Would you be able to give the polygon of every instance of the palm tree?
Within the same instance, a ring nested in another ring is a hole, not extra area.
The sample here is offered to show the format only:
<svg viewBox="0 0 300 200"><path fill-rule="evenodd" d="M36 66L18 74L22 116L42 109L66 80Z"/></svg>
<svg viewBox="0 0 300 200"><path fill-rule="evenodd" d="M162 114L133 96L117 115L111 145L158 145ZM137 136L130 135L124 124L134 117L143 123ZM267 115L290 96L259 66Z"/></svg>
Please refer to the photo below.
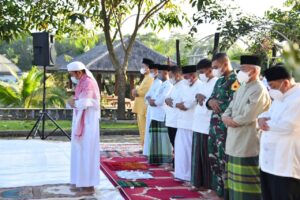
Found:
<svg viewBox="0 0 300 200"><path fill-rule="evenodd" d="M0 81L0 105L7 107L34 108L40 108L42 105L43 86L42 84L43 76L43 72L36 67L33 67L29 72L25 73L19 78L12 72L13 75L17 78L17 82L13 83L8 83ZM66 93L63 89L56 86L52 75L47 77L46 90L47 88L46 101L46 107L65 107L65 103Z"/></svg>

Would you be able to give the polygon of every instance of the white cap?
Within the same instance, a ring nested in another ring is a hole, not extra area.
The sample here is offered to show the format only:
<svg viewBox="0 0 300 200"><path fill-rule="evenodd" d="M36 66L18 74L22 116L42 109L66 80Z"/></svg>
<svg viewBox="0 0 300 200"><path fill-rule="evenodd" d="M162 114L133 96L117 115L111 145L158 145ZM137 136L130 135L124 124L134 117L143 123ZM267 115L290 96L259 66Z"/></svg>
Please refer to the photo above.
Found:
<svg viewBox="0 0 300 200"><path fill-rule="evenodd" d="M86 69L85 65L81 62L77 61L73 62L72 62L67 65L67 68L69 72L76 71L86 70Z"/></svg>

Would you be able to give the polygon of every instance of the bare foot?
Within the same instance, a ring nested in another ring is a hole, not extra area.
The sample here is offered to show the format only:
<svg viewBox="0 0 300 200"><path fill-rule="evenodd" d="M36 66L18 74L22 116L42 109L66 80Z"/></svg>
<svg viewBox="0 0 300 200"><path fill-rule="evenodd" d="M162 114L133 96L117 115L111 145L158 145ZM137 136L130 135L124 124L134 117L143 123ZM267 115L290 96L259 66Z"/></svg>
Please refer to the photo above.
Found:
<svg viewBox="0 0 300 200"><path fill-rule="evenodd" d="M82 187L81 189L77 194L81 196L86 195L90 195L94 194L95 190L94 191L94 187Z"/></svg>
<svg viewBox="0 0 300 200"><path fill-rule="evenodd" d="M81 191L80 190L80 189L78 186L77 188L75 184L71 184L70 189L70 191L75 192Z"/></svg>
<svg viewBox="0 0 300 200"><path fill-rule="evenodd" d="M192 186L188 189L191 191L198 191L200 189L194 186Z"/></svg>

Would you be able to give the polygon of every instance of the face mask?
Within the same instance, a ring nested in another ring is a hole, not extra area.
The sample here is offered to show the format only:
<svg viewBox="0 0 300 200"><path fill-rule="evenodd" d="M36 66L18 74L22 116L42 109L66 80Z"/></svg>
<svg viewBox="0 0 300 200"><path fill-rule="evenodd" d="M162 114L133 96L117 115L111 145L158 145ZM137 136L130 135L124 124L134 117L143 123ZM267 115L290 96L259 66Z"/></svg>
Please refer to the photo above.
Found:
<svg viewBox="0 0 300 200"><path fill-rule="evenodd" d="M79 80L78 80L74 77L72 75L71 80L73 83L74 84L78 84Z"/></svg>
<svg viewBox="0 0 300 200"><path fill-rule="evenodd" d="M152 72L149 74L151 78L155 78L155 74Z"/></svg>
<svg viewBox="0 0 300 200"><path fill-rule="evenodd" d="M170 78L172 79L169 79L170 82L173 86L176 82L177 81L173 78Z"/></svg>
<svg viewBox="0 0 300 200"><path fill-rule="evenodd" d="M222 73L220 68L216 69L213 69L212 72L213 76L219 78L222 76Z"/></svg>
<svg viewBox="0 0 300 200"><path fill-rule="evenodd" d="M199 74L199 79L204 82L207 82L209 78L205 75L207 74Z"/></svg>
<svg viewBox="0 0 300 200"><path fill-rule="evenodd" d="M283 94L280 90L281 86L282 88L282 83L284 82L282 82L279 88L280 89L270 89L269 91L269 95L270 95L272 99L281 101L283 97Z"/></svg>
<svg viewBox="0 0 300 200"><path fill-rule="evenodd" d="M183 81L184 85L189 86L191 85L191 83L189 79L184 79Z"/></svg>
<svg viewBox="0 0 300 200"><path fill-rule="evenodd" d="M237 75L237 79L241 84L246 83L249 81L250 77L249 78L249 73L248 72L240 71L239 71Z"/></svg>
<svg viewBox="0 0 300 200"><path fill-rule="evenodd" d="M141 68L140 71L140 72L142 75L146 73L146 72L145 68Z"/></svg>

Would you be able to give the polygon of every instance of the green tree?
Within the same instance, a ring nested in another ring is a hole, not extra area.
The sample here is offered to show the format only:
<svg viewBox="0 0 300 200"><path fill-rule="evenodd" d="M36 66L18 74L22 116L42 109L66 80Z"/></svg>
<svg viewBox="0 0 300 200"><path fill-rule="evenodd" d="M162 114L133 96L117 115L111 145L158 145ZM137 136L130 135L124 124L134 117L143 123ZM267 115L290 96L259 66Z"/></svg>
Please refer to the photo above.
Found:
<svg viewBox="0 0 300 200"><path fill-rule="evenodd" d="M70 36L75 32L81 31L83 35L86 29L85 22L91 22L96 28L101 30L104 34L107 47L112 63L115 69L116 81L118 85L118 110L117 112L118 118L125 118L125 96L126 74L128 62L135 39L139 30L144 27L150 27L156 31L165 27L181 26L183 20L187 20L186 16L181 12L180 7L172 0L162 0L158 1L152 0L130 0L126 1L118 0L71 0L67 1L55 0L36 1L34 4L28 0L23 1L19 0L2 0L0 6L5 6L4 12L0 13L0 18L4 18L6 23L1 24L0 31L4 28L10 32L2 32L0 35L2 39L10 39L12 35L27 33L34 29L39 30L56 32L57 35L64 35L68 32ZM124 37L124 24L130 17L134 17L135 23L132 28L132 32L127 40ZM124 53L124 59L120 60L114 51L113 45L116 38L120 40ZM9 20L14 24L20 24L17 29L8 27ZM18 17L14 19L14 12L20 10L22 11Z"/></svg>
<svg viewBox="0 0 300 200"><path fill-rule="evenodd" d="M221 36L220 49L222 51L226 51L239 40L243 41L248 47L245 52L254 53L260 56L263 61L263 67L265 67L269 64L268 62L274 63L276 59L270 59L271 57L276 56L276 50L282 49L282 46L275 44L284 40L288 41L299 42L300 36L300 32L299 1L295 0L287 0L284 6L288 6L291 9L272 9L266 12L265 17L261 18L254 16L244 14L240 9L226 4L219 0L190 0L198 10L194 15L194 25L191 30L191 34L197 33L197 25L205 22L216 23Z"/></svg>
<svg viewBox="0 0 300 200"><path fill-rule="evenodd" d="M33 67L28 73L24 73L19 79L16 75L17 81L16 83L7 83L0 81L0 106L10 107L33 108L41 108L42 104L43 87L42 86L43 72L36 67ZM53 78L51 75L47 77L46 90L47 88L46 103L46 107L65 107L65 100L66 94L64 90L55 86Z"/></svg>

